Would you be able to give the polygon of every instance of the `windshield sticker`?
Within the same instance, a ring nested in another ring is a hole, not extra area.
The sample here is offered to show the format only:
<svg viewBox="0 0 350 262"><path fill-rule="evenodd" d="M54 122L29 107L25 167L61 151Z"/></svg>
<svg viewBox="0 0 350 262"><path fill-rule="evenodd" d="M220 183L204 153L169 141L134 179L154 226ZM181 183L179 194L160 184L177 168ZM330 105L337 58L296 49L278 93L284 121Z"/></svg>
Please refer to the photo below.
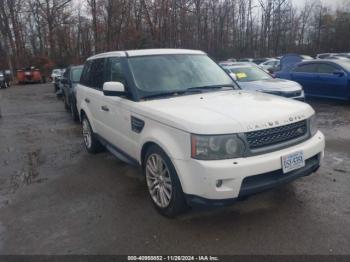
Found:
<svg viewBox="0 0 350 262"><path fill-rule="evenodd" d="M236 77L239 79L246 78L247 77L246 73L242 72L243 73L236 73Z"/></svg>

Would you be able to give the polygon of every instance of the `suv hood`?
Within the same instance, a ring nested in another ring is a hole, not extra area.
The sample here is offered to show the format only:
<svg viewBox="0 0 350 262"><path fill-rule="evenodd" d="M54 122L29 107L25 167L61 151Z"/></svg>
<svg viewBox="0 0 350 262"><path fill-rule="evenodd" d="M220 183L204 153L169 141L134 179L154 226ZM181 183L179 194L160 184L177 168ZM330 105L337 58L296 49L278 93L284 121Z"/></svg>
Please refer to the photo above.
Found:
<svg viewBox="0 0 350 262"><path fill-rule="evenodd" d="M247 82L239 82L239 84L242 89L256 91L271 91L286 92L290 92L301 91L302 87L297 83L293 81L281 79L265 79L267 80L262 80Z"/></svg>
<svg viewBox="0 0 350 262"><path fill-rule="evenodd" d="M133 111L139 115L178 129L191 133L200 134L225 134L246 132L280 126L299 121L308 118L315 112L308 104L294 100L262 93L238 90L227 91L211 92L199 94L174 97L139 102Z"/></svg>

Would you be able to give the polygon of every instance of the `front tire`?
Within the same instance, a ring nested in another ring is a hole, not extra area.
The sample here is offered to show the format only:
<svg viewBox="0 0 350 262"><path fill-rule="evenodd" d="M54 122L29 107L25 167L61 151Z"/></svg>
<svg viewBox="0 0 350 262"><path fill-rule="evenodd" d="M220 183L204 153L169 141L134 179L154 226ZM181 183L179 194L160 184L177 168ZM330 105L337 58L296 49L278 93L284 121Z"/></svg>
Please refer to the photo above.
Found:
<svg viewBox="0 0 350 262"><path fill-rule="evenodd" d="M96 135L93 131L91 127L90 123L86 116L84 116L82 121L83 133L83 137L85 146L88 152L92 154L95 154L102 151L103 149L103 147L98 139Z"/></svg>
<svg viewBox="0 0 350 262"><path fill-rule="evenodd" d="M154 145L147 150L144 161L143 167L146 183L150 197L155 207L159 213L167 217L174 217L186 211L188 207L185 200L184 194L182 190L181 184L175 169L170 159L162 149Z"/></svg>

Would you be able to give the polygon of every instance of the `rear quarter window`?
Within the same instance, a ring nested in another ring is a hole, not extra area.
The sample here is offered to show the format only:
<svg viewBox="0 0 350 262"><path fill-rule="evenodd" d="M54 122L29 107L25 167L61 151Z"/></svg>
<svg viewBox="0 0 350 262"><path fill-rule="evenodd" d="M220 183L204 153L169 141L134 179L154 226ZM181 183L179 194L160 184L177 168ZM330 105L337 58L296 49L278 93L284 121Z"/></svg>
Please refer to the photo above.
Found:
<svg viewBox="0 0 350 262"><path fill-rule="evenodd" d="M332 74L338 69L335 66L328 64L318 64L318 73L328 74Z"/></svg>

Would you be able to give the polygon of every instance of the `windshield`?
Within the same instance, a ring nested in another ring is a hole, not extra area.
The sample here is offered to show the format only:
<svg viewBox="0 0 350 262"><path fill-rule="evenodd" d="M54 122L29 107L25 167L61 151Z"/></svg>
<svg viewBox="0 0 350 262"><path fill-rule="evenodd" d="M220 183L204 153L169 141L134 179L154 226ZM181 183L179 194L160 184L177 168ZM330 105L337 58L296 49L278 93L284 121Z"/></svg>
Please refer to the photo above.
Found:
<svg viewBox="0 0 350 262"><path fill-rule="evenodd" d="M228 67L227 69L231 72L235 74L238 82L246 82L262 80L271 79L272 77L268 74L262 70L257 67L253 66L251 67Z"/></svg>
<svg viewBox="0 0 350 262"><path fill-rule="evenodd" d="M83 68L81 67L82 68L78 68L72 69L71 78L72 76L72 82L79 82L80 80L81 75Z"/></svg>
<svg viewBox="0 0 350 262"><path fill-rule="evenodd" d="M136 85L141 97L154 94L188 90L190 88L209 86L222 86L235 85L231 78L213 61L208 56L204 55L173 54L171 55L160 55L133 57L129 58L129 63Z"/></svg>

